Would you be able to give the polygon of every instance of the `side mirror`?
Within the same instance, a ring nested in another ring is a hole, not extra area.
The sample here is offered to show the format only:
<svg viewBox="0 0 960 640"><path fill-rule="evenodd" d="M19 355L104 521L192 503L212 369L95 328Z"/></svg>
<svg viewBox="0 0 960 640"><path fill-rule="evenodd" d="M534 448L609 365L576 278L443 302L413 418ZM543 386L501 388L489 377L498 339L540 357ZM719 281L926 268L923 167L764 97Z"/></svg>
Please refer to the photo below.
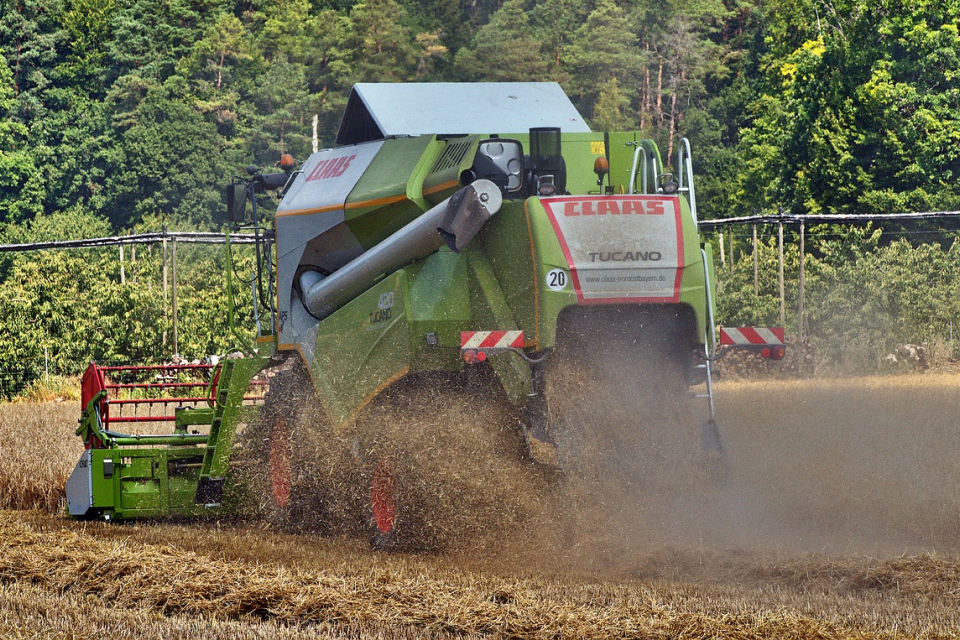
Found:
<svg viewBox="0 0 960 640"><path fill-rule="evenodd" d="M243 183L232 183L226 186L227 216L227 220L234 223L239 223L243 222L245 218L246 200L246 185Z"/></svg>
<svg viewBox="0 0 960 640"><path fill-rule="evenodd" d="M258 186L267 191L272 191L282 188L287 182L289 178L289 174L284 172L285 173L269 173L257 175Z"/></svg>

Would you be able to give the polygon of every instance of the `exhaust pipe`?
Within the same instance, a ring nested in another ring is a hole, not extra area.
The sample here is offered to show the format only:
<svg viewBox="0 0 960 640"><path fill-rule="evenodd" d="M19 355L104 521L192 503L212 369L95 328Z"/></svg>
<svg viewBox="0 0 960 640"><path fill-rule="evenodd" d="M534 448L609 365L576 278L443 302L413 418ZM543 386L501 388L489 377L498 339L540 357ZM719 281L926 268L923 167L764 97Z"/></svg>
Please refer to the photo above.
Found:
<svg viewBox="0 0 960 640"><path fill-rule="evenodd" d="M303 303L308 312L319 320L324 319L366 290L380 277L437 251L445 243L457 253L467 245L489 218L499 211L502 204L502 192L492 181L480 179L461 189L331 275L322 278L317 272L308 271L301 276L300 289L303 293Z"/></svg>

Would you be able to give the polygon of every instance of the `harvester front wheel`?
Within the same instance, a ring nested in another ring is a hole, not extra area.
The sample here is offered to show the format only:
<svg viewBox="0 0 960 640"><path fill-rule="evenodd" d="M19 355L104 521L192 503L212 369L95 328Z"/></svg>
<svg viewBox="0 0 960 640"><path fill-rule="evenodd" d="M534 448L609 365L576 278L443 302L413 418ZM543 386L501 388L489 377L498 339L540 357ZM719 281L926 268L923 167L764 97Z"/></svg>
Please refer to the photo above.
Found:
<svg viewBox="0 0 960 640"><path fill-rule="evenodd" d="M363 514L373 548L406 551L437 551L500 544L506 531L520 531L540 509L539 491L544 485L540 472L519 455L521 448L517 414L505 398L493 391L479 403L457 374L422 374L408 376L390 386L364 409L353 428L356 435L359 468L364 476L358 486L363 493Z"/></svg>
<svg viewBox="0 0 960 640"><path fill-rule="evenodd" d="M266 399L261 411L260 420L244 438L244 447L250 449L246 468L251 500L256 511L272 524L282 526L295 522L296 482L296 465L293 459L293 440L300 417L297 401L297 390L301 383L301 377L294 368L287 368L279 371L272 377Z"/></svg>
<svg viewBox="0 0 960 640"><path fill-rule="evenodd" d="M356 481L355 462L344 443L331 432L317 400L309 374L301 362L296 360L284 365L272 378L266 400L261 410L260 420L244 438L244 449L249 451L246 467L248 490L254 510L268 522L284 529L302 529L336 534L358 530L361 524L349 515L354 509L343 488Z"/></svg>
<svg viewBox="0 0 960 640"><path fill-rule="evenodd" d="M273 511L283 510L289 502L292 488L292 468L289 417L277 413L268 425L269 433L269 442L268 463L270 486L270 496L273 502Z"/></svg>

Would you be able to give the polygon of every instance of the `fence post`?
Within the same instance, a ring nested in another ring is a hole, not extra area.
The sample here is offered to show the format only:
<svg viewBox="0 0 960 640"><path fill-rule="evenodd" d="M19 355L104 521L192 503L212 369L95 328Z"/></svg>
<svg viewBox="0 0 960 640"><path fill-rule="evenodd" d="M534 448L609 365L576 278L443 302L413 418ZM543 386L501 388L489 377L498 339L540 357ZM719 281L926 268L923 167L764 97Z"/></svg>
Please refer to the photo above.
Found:
<svg viewBox="0 0 960 640"><path fill-rule="evenodd" d="M734 272L734 257L733 234L733 226L729 225L728 233L729 247L729 265L731 277Z"/></svg>
<svg viewBox="0 0 960 640"><path fill-rule="evenodd" d="M785 326L785 299L784 276L784 257L783 234L783 220L782 218L783 210L781 206L778 211L778 239L779 261L779 283L780 305L780 322L781 326Z"/></svg>
<svg viewBox="0 0 960 640"><path fill-rule="evenodd" d="M800 223L800 252L799 275L799 304L798 333L801 340L804 336L805 330L804 289L805 261L805 224L802 220Z"/></svg>
<svg viewBox="0 0 960 640"><path fill-rule="evenodd" d="M754 281L754 289L755 297L759 296L758 258L757 226L755 222L752 226L753 246L753 259Z"/></svg>
<svg viewBox="0 0 960 640"><path fill-rule="evenodd" d="M719 250L721 265L720 264L721 270L725 268L726 264L725 256L726 256L724 236L723 230L721 227L718 231Z"/></svg>
<svg viewBox="0 0 960 640"><path fill-rule="evenodd" d="M172 333L173 351L174 355L179 355L178 344L178 337L177 316L178 312L177 299L177 242L175 237L172 243Z"/></svg>
<svg viewBox="0 0 960 640"><path fill-rule="evenodd" d="M167 346L167 335L168 307L168 291L167 242L167 238L164 236L162 243L162 256L163 302L164 328L162 334L162 343L164 350Z"/></svg>

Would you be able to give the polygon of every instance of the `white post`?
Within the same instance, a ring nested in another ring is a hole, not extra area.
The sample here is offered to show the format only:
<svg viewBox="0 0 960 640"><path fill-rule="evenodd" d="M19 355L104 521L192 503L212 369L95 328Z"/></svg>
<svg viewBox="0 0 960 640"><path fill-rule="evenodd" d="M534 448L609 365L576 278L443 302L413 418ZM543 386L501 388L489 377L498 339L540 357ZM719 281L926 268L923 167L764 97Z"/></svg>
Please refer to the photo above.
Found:
<svg viewBox="0 0 960 640"><path fill-rule="evenodd" d="M178 320L177 293L177 242L174 237L172 244L172 332L173 352L175 356L179 356L178 343L178 329L177 324Z"/></svg>
<svg viewBox="0 0 960 640"><path fill-rule="evenodd" d="M805 314L804 305L804 289L805 259L805 222L800 222L800 252L799 275L799 308L798 333L800 338L804 337Z"/></svg>
<svg viewBox="0 0 960 640"><path fill-rule="evenodd" d="M733 232L733 228L731 224L728 228L729 238L728 237L729 243L729 257L730 273L732 277L734 270L734 251Z"/></svg>
<svg viewBox="0 0 960 640"><path fill-rule="evenodd" d="M785 326L785 303L784 280L784 258L783 235L783 223L781 219L778 223L779 274L780 313L780 320L781 326Z"/></svg>
<svg viewBox="0 0 960 640"><path fill-rule="evenodd" d="M725 249L724 234L722 228L718 232L721 266L721 270L726 266L725 253Z"/></svg>

